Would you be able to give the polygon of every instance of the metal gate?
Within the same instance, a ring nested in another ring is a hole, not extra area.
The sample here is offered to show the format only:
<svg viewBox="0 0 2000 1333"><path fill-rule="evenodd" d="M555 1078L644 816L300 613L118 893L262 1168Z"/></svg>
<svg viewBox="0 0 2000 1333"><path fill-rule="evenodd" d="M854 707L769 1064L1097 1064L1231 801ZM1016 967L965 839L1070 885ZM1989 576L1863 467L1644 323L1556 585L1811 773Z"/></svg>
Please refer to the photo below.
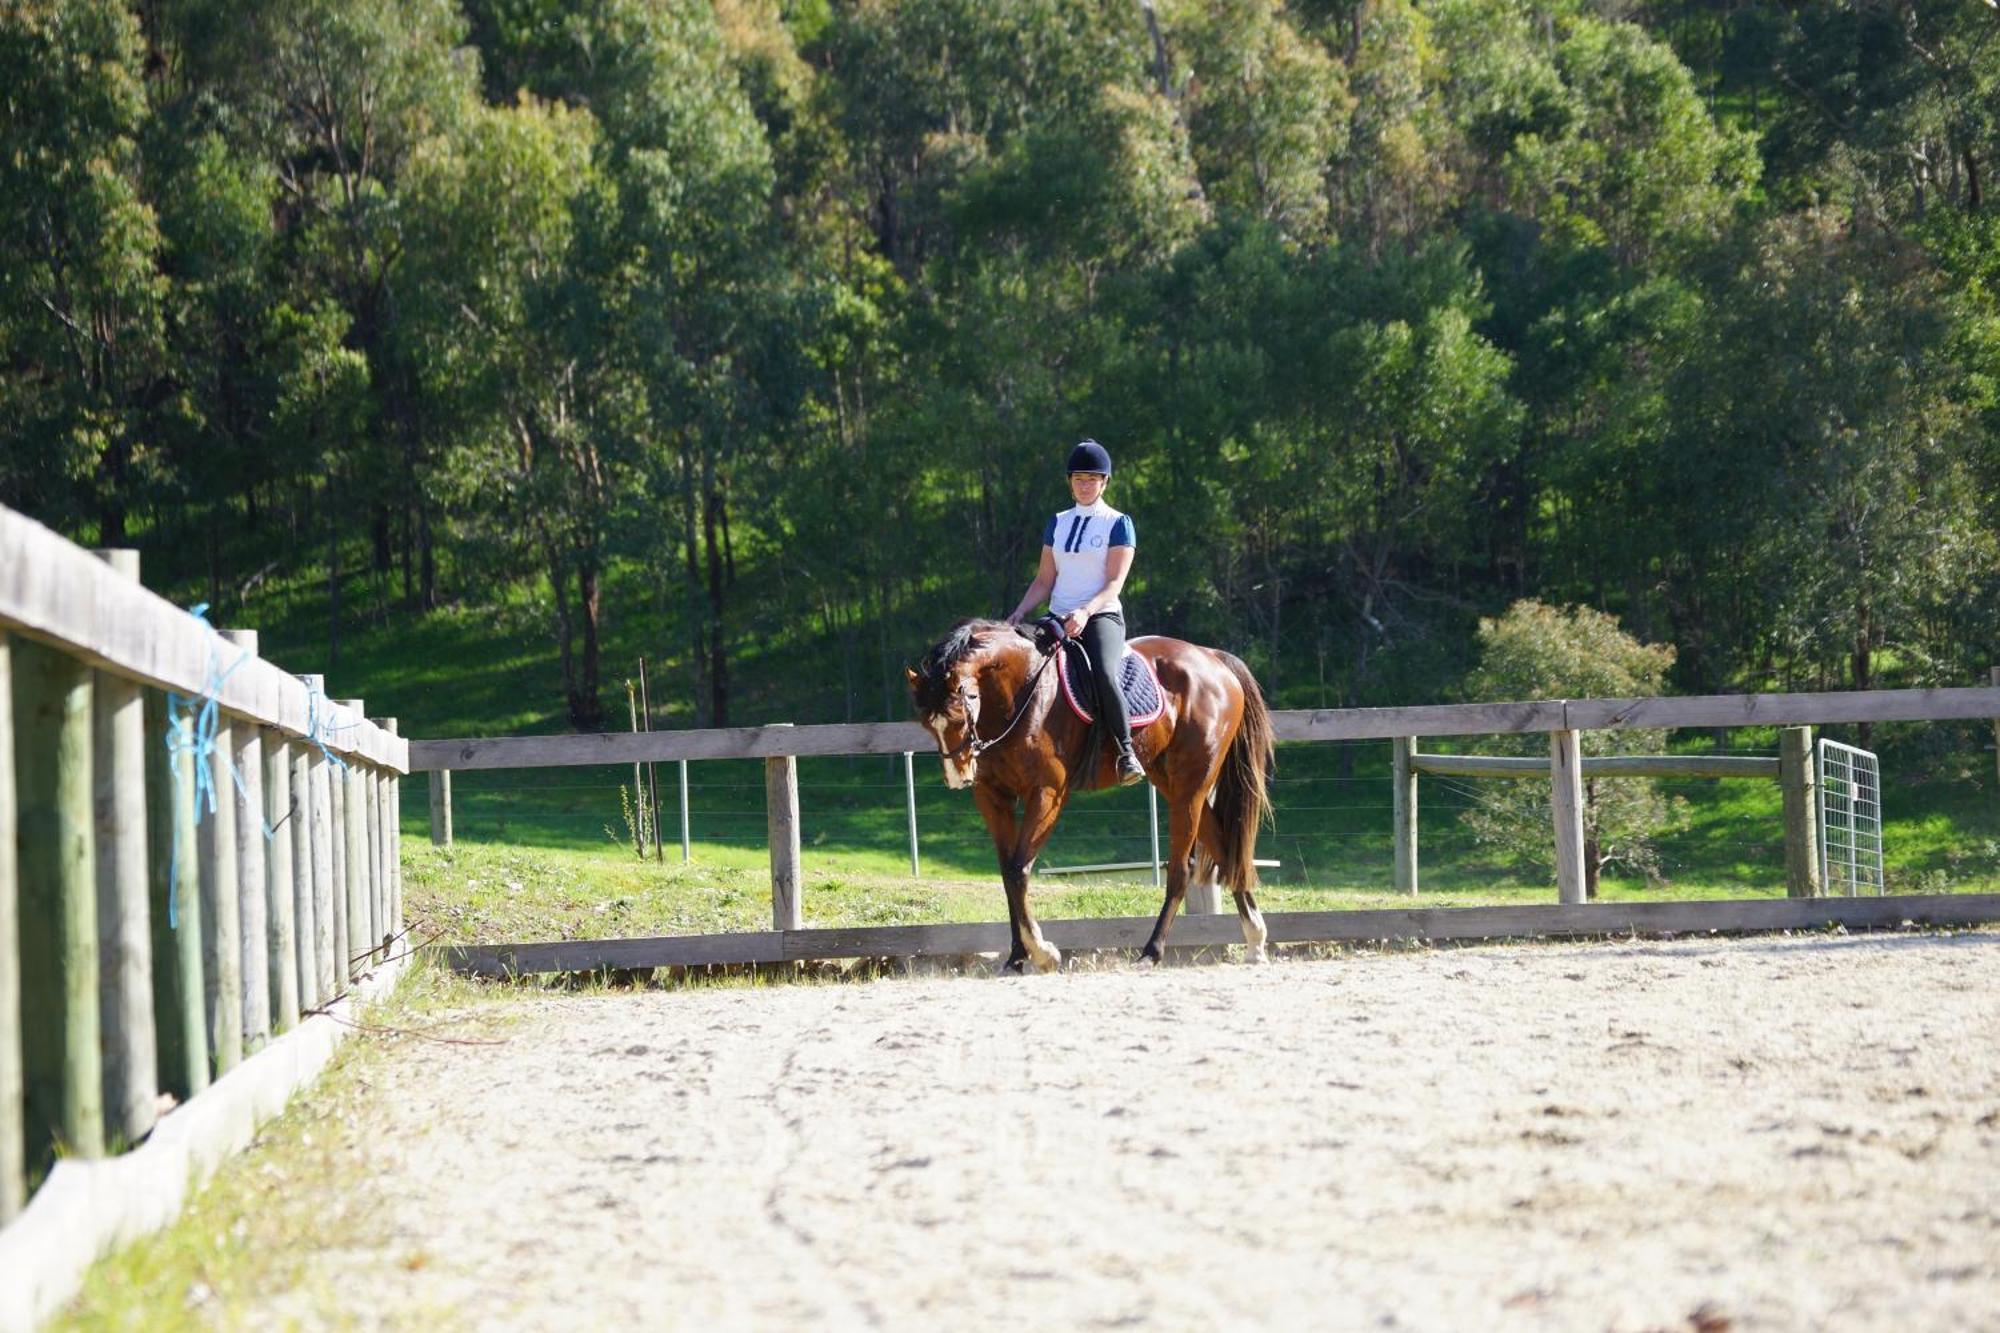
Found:
<svg viewBox="0 0 2000 1333"><path fill-rule="evenodd" d="M1851 896L1868 889L1879 895L1885 893L1880 775L1878 757L1874 753L1822 738L1818 743L1819 841L1827 893Z"/></svg>

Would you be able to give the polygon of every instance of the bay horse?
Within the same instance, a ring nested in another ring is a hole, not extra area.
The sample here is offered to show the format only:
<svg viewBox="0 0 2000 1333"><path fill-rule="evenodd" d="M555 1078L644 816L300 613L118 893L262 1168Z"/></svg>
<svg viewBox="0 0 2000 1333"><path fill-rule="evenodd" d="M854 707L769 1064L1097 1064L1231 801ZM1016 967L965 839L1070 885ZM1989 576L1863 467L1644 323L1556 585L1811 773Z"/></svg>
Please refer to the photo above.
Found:
<svg viewBox="0 0 2000 1333"><path fill-rule="evenodd" d="M1071 792L1115 785L1114 748L1095 744L1087 725L1061 701L1056 678L1025 627L977 618L960 623L905 674L917 719L936 737L948 787L970 790L995 844L1008 902L1012 942L1006 970L1058 968L1061 953L1045 939L1029 908L1028 877ZM1142 967L1158 964L1190 881L1196 849L1233 892L1250 962L1265 962L1267 932L1255 899L1254 851L1259 825L1271 815L1267 783L1275 761L1270 713L1247 665L1225 652L1158 635L1130 639L1128 647L1151 661L1165 705L1157 720L1133 730L1134 750L1169 809L1164 903L1140 959Z"/></svg>

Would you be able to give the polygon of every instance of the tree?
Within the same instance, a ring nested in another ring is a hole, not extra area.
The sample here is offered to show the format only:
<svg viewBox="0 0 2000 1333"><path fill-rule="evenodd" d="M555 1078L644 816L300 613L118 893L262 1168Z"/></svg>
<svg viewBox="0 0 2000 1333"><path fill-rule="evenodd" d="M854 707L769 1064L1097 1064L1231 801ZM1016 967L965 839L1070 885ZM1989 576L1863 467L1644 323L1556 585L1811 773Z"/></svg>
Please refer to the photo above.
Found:
<svg viewBox="0 0 2000 1333"><path fill-rule="evenodd" d="M607 528L638 488L632 451L604 446L639 435L640 396L594 316L623 298L615 278L607 290L578 248L579 216L610 208L609 187L592 161L597 129L589 114L523 99L514 108L481 110L457 137L432 139L412 158L407 189L406 354L418 368L431 422L456 445L453 474L475 485L457 493L490 543L532 556L513 563L546 571L555 605L555 635L570 720L580 729L594 730L602 721L599 681L599 578L607 553Z"/></svg>
<svg viewBox="0 0 2000 1333"><path fill-rule="evenodd" d="M171 390L165 379L162 310L165 288L157 267L159 240L156 217L141 195L137 137L145 115L137 23L123 5L104 0L26 0L0 10L0 82L5 84L6 150L0 153L0 404L0 497L63 524L90 523L100 543L121 545L162 400Z"/></svg>
<svg viewBox="0 0 2000 1333"><path fill-rule="evenodd" d="M1466 681L1467 698L1474 701L1593 697L1634 697L1660 694L1674 655L1670 646L1641 643L1620 629L1614 617L1582 606L1562 608L1524 599L1497 618L1483 618L1479 623L1480 664ZM1585 777L1583 787L1585 897L1596 898L1603 867L1616 863L1653 881L1661 873L1656 838L1687 823L1686 802L1665 796L1653 778ZM1554 863L1550 794L1547 782L1495 780L1482 786L1477 802L1461 816L1477 838L1510 858L1551 869ZM1611 753L1615 748L1634 753L1657 752L1664 742L1664 731L1583 732L1580 737L1584 755ZM1536 741L1520 738L1507 747L1517 752L1537 750Z"/></svg>

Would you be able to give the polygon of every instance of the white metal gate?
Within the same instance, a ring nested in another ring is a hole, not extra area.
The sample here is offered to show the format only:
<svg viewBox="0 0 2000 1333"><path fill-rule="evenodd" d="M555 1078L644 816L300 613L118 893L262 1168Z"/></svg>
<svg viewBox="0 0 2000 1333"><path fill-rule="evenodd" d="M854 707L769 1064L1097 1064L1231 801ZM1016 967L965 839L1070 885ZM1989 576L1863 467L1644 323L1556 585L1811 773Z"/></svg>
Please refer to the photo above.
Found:
<svg viewBox="0 0 2000 1333"><path fill-rule="evenodd" d="M1818 743L1819 841L1827 893L1853 896L1867 888L1878 895L1885 893L1880 775L1877 754L1822 738Z"/></svg>

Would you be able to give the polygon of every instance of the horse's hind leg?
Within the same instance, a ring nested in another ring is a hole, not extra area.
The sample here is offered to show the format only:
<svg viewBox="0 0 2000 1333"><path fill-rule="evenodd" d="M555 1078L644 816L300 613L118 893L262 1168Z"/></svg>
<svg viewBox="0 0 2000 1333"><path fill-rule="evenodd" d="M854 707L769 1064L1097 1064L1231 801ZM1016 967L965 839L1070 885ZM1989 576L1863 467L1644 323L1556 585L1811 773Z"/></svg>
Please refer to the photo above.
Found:
<svg viewBox="0 0 2000 1333"><path fill-rule="evenodd" d="M1149 966L1161 963L1168 935L1186 894L1193 851L1201 819L1207 810L1198 796L1192 801L1170 801L1166 884L1164 901L1153 931L1141 952L1140 965Z"/></svg>
<svg viewBox="0 0 2000 1333"><path fill-rule="evenodd" d="M1245 963L1261 964L1269 961L1266 946L1269 933L1251 890L1241 889L1233 892L1245 944ZM1223 860L1223 832L1214 815L1213 807L1204 805L1199 832L1200 854L1195 858L1197 871L1213 866L1213 873L1218 873Z"/></svg>
<svg viewBox="0 0 2000 1333"><path fill-rule="evenodd" d="M1245 963L1262 964L1269 961L1267 950L1268 931L1262 914L1251 891L1246 889L1235 891L1234 896L1245 941Z"/></svg>

